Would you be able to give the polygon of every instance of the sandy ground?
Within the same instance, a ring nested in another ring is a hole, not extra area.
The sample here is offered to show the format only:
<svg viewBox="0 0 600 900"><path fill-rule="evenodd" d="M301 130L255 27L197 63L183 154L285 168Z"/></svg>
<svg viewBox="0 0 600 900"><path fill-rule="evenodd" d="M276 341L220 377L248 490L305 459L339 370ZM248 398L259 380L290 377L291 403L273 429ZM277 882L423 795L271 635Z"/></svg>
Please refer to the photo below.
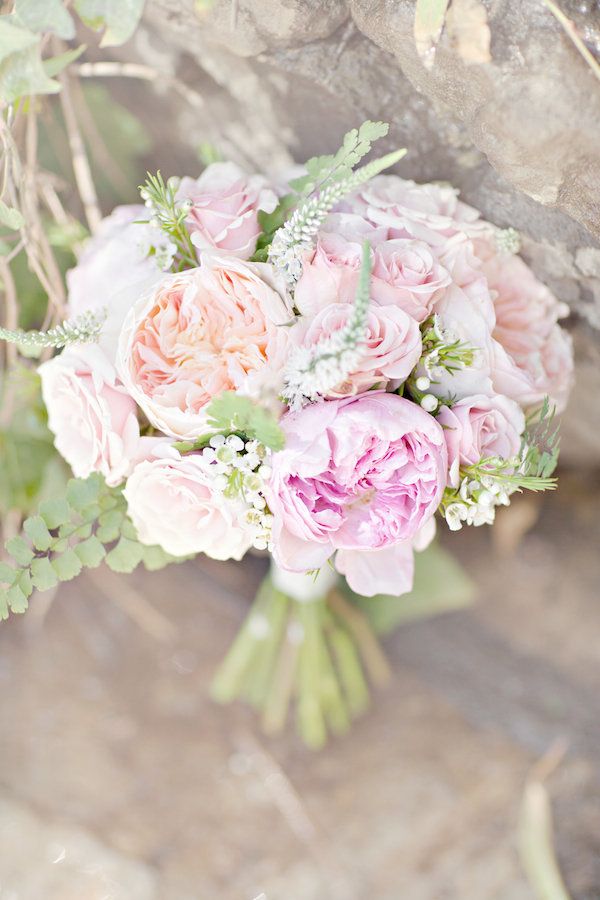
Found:
<svg viewBox="0 0 600 900"><path fill-rule="evenodd" d="M292 734L272 742L259 735L252 714L242 707L216 708L206 696L210 676L235 632L265 565L257 558L232 566L202 561L121 579L103 570L64 586L48 609L39 597L33 612L0 628L0 900L253 900L263 892L268 900L529 900L534 896L524 877L516 850L516 824L525 781L533 764L558 738L568 742L567 754L548 782L554 811L558 857L573 899L596 900L600 897L600 541L599 490L567 476L560 493L544 498L537 523L520 542L518 536L536 510L526 504L498 527L494 545L489 529L464 530L452 544L477 581L480 597L473 608L404 626L385 642L395 673L394 682L346 739L334 741L319 755L304 749ZM156 610L156 616L139 618L140 596Z"/></svg>

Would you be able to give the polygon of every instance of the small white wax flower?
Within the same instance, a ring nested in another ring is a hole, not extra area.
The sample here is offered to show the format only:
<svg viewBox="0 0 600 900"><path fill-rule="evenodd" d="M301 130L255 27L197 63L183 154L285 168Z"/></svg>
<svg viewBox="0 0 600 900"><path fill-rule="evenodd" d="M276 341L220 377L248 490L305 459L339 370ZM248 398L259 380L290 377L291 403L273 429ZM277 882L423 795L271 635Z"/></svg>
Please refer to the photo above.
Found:
<svg viewBox="0 0 600 900"><path fill-rule="evenodd" d="M420 400L420 405L425 411L430 413L434 412L437 408L438 404L438 398L431 394L427 394Z"/></svg>
<svg viewBox="0 0 600 900"><path fill-rule="evenodd" d="M226 437L226 444L232 449L240 453L244 448L244 443L242 439L237 435L233 434Z"/></svg>
<svg viewBox="0 0 600 900"><path fill-rule="evenodd" d="M425 376L421 376L417 378L415 383L418 390L421 391L425 391L429 389L431 382L429 378Z"/></svg>
<svg viewBox="0 0 600 900"><path fill-rule="evenodd" d="M215 449L221 446L225 443L225 439L224 435L220 434L216 434L211 437L209 442L211 447L215 448Z"/></svg>

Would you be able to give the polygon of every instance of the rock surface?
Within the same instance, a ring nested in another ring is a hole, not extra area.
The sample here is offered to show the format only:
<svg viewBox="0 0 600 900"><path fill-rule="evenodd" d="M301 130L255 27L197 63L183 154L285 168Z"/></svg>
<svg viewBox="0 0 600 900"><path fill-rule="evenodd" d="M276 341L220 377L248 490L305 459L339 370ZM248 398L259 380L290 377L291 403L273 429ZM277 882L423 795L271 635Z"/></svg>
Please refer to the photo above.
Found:
<svg viewBox="0 0 600 900"><path fill-rule="evenodd" d="M585 371L585 415L600 424L600 393L597 353L600 319L600 83L548 9L538 0L460 0L460 11L474 5L486 13L491 36L489 63L467 64L444 31L431 69L417 55L413 33L415 0L261 0L218 0L200 5L191 0L147 0L144 25L125 52L175 75L198 94L198 103L165 103L165 114L178 141L194 148L207 139L247 167L285 169L293 160L336 149L344 132L369 116L391 122L386 149L405 145L409 152L398 168L399 174L419 180L448 180L460 189L463 197L499 226L514 226L523 234L523 253L537 273L572 308L580 365ZM593 50L600 48L600 9L596 4L564 1L563 6ZM600 459L600 426L579 434L577 446L564 442L571 459L593 461ZM573 403L566 428L576 430L584 409ZM164 169L174 162L165 158Z"/></svg>

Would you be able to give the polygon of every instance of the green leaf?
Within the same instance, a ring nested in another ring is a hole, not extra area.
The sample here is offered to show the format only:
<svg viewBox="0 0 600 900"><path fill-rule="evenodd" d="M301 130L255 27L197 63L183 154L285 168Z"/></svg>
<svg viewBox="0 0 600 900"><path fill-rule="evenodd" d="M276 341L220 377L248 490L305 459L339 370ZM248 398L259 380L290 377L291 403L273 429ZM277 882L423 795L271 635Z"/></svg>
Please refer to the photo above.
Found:
<svg viewBox="0 0 600 900"><path fill-rule="evenodd" d="M55 529L64 524L70 521L71 513L71 509L68 502L63 498L54 498L43 501L40 505L39 512L47 527L51 529Z"/></svg>
<svg viewBox="0 0 600 900"><path fill-rule="evenodd" d="M43 61L44 70L50 78L58 74L74 61L79 58L86 49L86 45L83 44L78 47L69 50ZM85 233L83 226L80 226L82 232ZM55 242L53 245L57 245Z"/></svg>
<svg viewBox="0 0 600 900"><path fill-rule="evenodd" d="M21 536L15 536L6 542L5 546L7 551L15 560L20 566L28 566L33 558L34 554L29 545Z"/></svg>
<svg viewBox="0 0 600 900"><path fill-rule="evenodd" d="M169 554L158 546L143 546L143 552L142 561L145 567L149 571L156 571L163 568L172 563L183 561L184 557L175 557Z"/></svg>
<svg viewBox="0 0 600 900"><path fill-rule="evenodd" d="M43 68L41 56L41 38L30 31L10 24L4 16L0 21L0 98L9 104L26 95L54 93L60 89L59 83L48 78Z"/></svg>
<svg viewBox="0 0 600 900"><path fill-rule="evenodd" d="M9 604L8 599L7 590L0 588L0 620L4 620L8 619L9 615Z"/></svg>
<svg viewBox="0 0 600 900"><path fill-rule="evenodd" d="M310 158L305 165L308 174L290 182L290 186L297 192L306 195L310 193L317 188L345 178L364 156L370 152L373 142L384 136L388 133L389 127L387 123L367 120L357 129L352 129L344 135L342 145L336 154Z"/></svg>
<svg viewBox="0 0 600 900"><path fill-rule="evenodd" d="M449 0L417 0L415 9L414 34L416 49L424 64L428 69L433 66L436 46L439 40L444 24Z"/></svg>
<svg viewBox="0 0 600 900"><path fill-rule="evenodd" d="M99 526L96 532L97 537L104 543L108 543L118 538L120 534L124 513L122 509L114 509L101 514L99 518Z"/></svg>
<svg viewBox="0 0 600 900"><path fill-rule="evenodd" d="M75 546L74 550L83 565L90 568L94 568L100 565L106 554L104 546L96 536L92 535L84 541Z"/></svg>
<svg viewBox="0 0 600 900"><path fill-rule="evenodd" d="M207 409L209 427L226 433L239 432L245 434L248 438L257 440L274 451L281 450L284 445L284 435L274 416L270 411L255 403L249 398L230 391L225 391L213 399Z"/></svg>
<svg viewBox="0 0 600 900"><path fill-rule="evenodd" d="M75 26L72 18L61 0L15 0L14 17L19 23L35 32L52 32L65 40L69 40L75 37Z"/></svg>
<svg viewBox="0 0 600 900"><path fill-rule="evenodd" d="M137 567L143 556L143 547L139 542L131 540L125 537L121 537L114 549L110 551L106 557L106 562L113 571L120 573L130 573Z"/></svg>
<svg viewBox="0 0 600 900"><path fill-rule="evenodd" d="M463 569L453 556L435 542L422 552L415 554L415 574L412 592L400 596L380 595L369 598L361 597L346 587L345 589L352 599L369 619L375 631L385 634L404 622L426 617L465 607L473 601L475 594L475 587Z"/></svg>
<svg viewBox="0 0 600 900"><path fill-rule="evenodd" d="M0 223L10 229L16 231L20 229L24 223L23 215L17 209L9 207L0 199Z"/></svg>
<svg viewBox="0 0 600 900"><path fill-rule="evenodd" d="M95 31L106 29L100 44L101 47L116 46L125 43L134 33L143 12L144 0L75 0L74 7L84 23Z"/></svg>
<svg viewBox="0 0 600 900"><path fill-rule="evenodd" d="M44 591L55 587L58 582L58 577L50 561L47 557L40 557L33 560L31 566L31 573L33 585L37 590Z"/></svg>
<svg viewBox="0 0 600 900"><path fill-rule="evenodd" d="M48 550L52 543L53 539L43 518L38 515L26 519L23 525L23 529L31 540L37 551L44 551Z"/></svg>
<svg viewBox="0 0 600 900"><path fill-rule="evenodd" d="M12 55L37 44L39 40L38 36L27 29L20 27L15 23L10 22L6 16L0 18L0 63Z"/></svg>
<svg viewBox="0 0 600 900"><path fill-rule="evenodd" d="M24 613L28 607L28 599L26 594L18 584L14 584L6 593L6 598L12 612L18 614Z"/></svg>
<svg viewBox="0 0 600 900"><path fill-rule="evenodd" d="M22 591L27 598L30 596L33 591L33 585L32 580L29 569L24 569L21 573L16 583Z"/></svg>
<svg viewBox="0 0 600 900"><path fill-rule="evenodd" d="M60 581L67 581L76 577L81 571L82 565L80 560L72 548L67 548L63 554L56 557L50 562L55 571Z"/></svg>
<svg viewBox="0 0 600 900"><path fill-rule="evenodd" d="M69 504L77 511L81 511L93 503L97 500L104 483L102 477L96 473L93 473L85 479L70 479L67 485L66 497Z"/></svg>
<svg viewBox="0 0 600 900"><path fill-rule="evenodd" d="M1 561L0 562L0 582L7 584L12 584L17 573L15 569L6 563Z"/></svg>

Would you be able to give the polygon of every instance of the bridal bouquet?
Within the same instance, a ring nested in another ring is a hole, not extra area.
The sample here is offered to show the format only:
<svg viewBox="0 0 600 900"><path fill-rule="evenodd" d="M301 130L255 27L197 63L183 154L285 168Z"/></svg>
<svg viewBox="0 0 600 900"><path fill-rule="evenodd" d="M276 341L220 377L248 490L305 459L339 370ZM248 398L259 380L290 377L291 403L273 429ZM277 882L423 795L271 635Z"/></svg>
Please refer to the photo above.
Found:
<svg viewBox="0 0 600 900"><path fill-rule="evenodd" d="M240 559L251 549L271 553L271 568L240 633L216 677L212 693L222 701L244 696L260 710L267 730L281 729L293 700L301 732L307 743L319 747L329 731L342 731L367 702L367 675L376 682L385 678L385 662L361 610L382 595L406 595L413 586L414 556L431 543L437 522L452 530L492 523L498 506L508 505L515 491L551 489L559 449L554 411L564 409L574 369L570 339L558 322L567 312L518 255L518 234L487 223L446 184L419 184L382 172L402 159L403 150L361 165L374 140L388 133L386 124L368 122L347 134L338 154L314 158L288 181L247 174L228 161L210 164L198 179L150 177L140 191L144 206L120 207L104 220L67 279L71 319L46 332L1 332L26 352L64 348L39 366L44 401L56 446L75 474L63 499L47 500L6 548L14 560L0 568L4 610L23 611L33 588L45 589L105 559L114 570L129 571L142 561L150 568L202 552L218 560Z"/></svg>

